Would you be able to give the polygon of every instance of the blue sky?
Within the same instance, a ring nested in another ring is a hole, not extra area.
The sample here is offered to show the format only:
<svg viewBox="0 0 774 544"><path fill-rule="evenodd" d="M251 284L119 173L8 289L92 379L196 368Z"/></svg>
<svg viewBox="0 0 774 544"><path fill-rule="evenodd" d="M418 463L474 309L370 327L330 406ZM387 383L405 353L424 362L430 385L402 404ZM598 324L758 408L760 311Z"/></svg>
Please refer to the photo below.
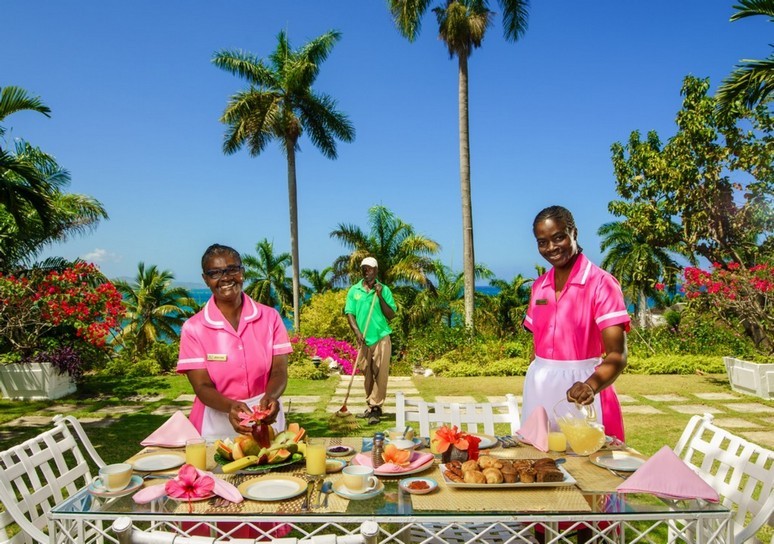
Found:
<svg viewBox="0 0 774 544"><path fill-rule="evenodd" d="M450 60L431 13L425 17L420 37L413 45L398 34L383 0L189 1L6 0L3 4L3 54L0 58L0 86L18 85L39 96L53 110L51 119L27 111L5 119L11 138L23 138L51 153L72 175L71 192L90 194L102 202L111 217L92 233L52 247L44 254L86 258L98 264L109 277L134 276L139 261L173 271L178 281L200 282L199 259L207 245L216 241L253 254L260 238L274 241L276 251L289 251L286 160L275 143L256 159L245 151L226 157L221 150L224 128L218 120L230 95L245 87L242 81L210 64L214 51L240 48L265 58L275 47L277 33L284 28L295 48L329 30L338 29L344 35L322 67L315 89L333 96L357 129L355 143L340 143L338 160L326 159L304 138L297 159L301 267L322 269L346 250L328 235L340 222L367 228L367 209L379 203L442 245L441 260L460 271L462 250L457 119L457 60ZM606 204L615 197L610 145L627 139L631 131L656 130L664 141L674 133L682 80L687 74L710 78L713 91L741 59L767 57L772 24L761 17L730 23L733 0L550 2L532 0L527 33L516 43L503 41L500 17L470 59L470 111L473 208L476 258L505 280L519 273L532 276L539 258L531 232L531 220L545 205L562 204L574 211L585 253L600 262L598 227L611 219Z"/></svg>

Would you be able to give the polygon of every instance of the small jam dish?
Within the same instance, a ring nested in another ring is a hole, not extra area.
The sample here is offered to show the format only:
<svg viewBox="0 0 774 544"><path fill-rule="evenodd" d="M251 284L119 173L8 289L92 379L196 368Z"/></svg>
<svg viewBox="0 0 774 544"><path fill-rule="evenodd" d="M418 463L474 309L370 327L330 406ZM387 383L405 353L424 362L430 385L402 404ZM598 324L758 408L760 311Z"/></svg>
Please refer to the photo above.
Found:
<svg viewBox="0 0 774 544"><path fill-rule="evenodd" d="M341 445L337 445L335 446L329 446L326 450L328 456L333 457L341 457L349 455L355 451L352 447Z"/></svg>
<svg viewBox="0 0 774 544"><path fill-rule="evenodd" d="M399 485L400 488L407 493L420 495L429 493L433 491L438 487L438 483L433 478L419 477L412 477L400 480Z"/></svg>

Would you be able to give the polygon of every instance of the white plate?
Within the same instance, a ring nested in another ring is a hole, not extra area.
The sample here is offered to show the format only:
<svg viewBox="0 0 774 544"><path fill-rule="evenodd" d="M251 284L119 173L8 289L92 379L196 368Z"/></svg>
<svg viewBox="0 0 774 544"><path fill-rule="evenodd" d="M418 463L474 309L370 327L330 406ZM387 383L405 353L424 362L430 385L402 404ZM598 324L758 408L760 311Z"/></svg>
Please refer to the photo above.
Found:
<svg viewBox="0 0 774 544"><path fill-rule="evenodd" d="M340 472L347 464L346 460L338 459L326 459L326 473L333 473Z"/></svg>
<svg viewBox="0 0 774 544"><path fill-rule="evenodd" d="M134 470L144 472L162 471L178 467L185 463L185 454L182 452L154 452L138 456L131 462Z"/></svg>
<svg viewBox="0 0 774 544"><path fill-rule="evenodd" d="M374 469L374 474L378 476L391 477L396 477L413 474L423 471L433 466L434 458L431 457L426 463L413 469L407 469L403 471L394 472L390 471L383 471L378 468ZM350 462L354 465L359 465L356 457ZM412 452L412 459L414 459L420 453ZM369 464L365 466L371 466L370 462Z"/></svg>
<svg viewBox="0 0 774 544"><path fill-rule="evenodd" d="M636 471L648 459L641 454L635 452L621 451L599 451L589 456L589 461L598 466L618 471L629 472Z"/></svg>
<svg viewBox="0 0 774 544"><path fill-rule="evenodd" d="M485 484L463 483L453 481L449 479L443 474L446 469L444 464L438 465L445 482L448 487L479 489L527 488L572 486L578 482L560 465L556 466L564 475L564 480L560 482L542 482L524 483L520 482L514 483Z"/></svg>
<svg viewBox="0 0 774 544"><path fill-rule="evenodd" d="M88 487L88 492L93 495L106 498L123 496L132 493L141 487L143 483L143 478L137 475L133 475L130 480L129 484L123 489L116 491L109 491L101 487L96 487L94 483L91 483Z"/></svg>
<svg viewBox="0 0 774 544"><path fill-rule="evenodd" d="M432 478L414 477L412 478L408 478L402 479L399 483L399 487L407 493L420 495L429 493L433 491L438 487L438 483ZM427 487L423 489L414 489L409 486L416 481L420 481L426 483Z"/></svg>
<svg viewBox="0 0 774 544"><path fill-rule="evenodd" d="M351 454L355 451L352 447L341 445L335 446L329 446L326 450L328 456L333 457L339 457L346 456ZM340 448L344 448L339 451Z"/></svg>
<svg viewBox="0 0 774 544"><path fill-rule="evenodd" d="M366 500L377 496L383 492L384 488L384 484L379 480L377 485L373 490L363 493L352 493L344 484L342 479L337 482L333 484L333 490L336 494L344 498L352 500Z"/></svg>
<svg viewBox="0 0 774 544"><path fill-rule="evenodd" d="M274 475L265 477L248 480L239 485L238 488L243 497L251 500L262 501L275 501L282 500L294 497L300 494L307 489L308 483L299 477L280 475Z"/></svg>
<svg viewBox="0 0 774 544"><path fill-rule="evenodd" d="M497 445L498 443L497 439L494 436L482 434L473 434L480 439L479 449L488 449L493 447Z"/></svg>

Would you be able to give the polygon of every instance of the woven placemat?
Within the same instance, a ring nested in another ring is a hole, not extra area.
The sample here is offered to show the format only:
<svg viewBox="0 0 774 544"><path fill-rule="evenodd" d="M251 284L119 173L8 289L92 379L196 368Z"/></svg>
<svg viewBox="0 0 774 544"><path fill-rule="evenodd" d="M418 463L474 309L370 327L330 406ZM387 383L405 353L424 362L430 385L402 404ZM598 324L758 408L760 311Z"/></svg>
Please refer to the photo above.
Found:
<svg viewBox="0 0 774 544"><path fill-rule="evenodd" d="M606 469L595 465L588 460L588 457L568 456L564 465L567 471L576 479L578 487L585 492L615 492L617 486L621 484L623 479L613 474Z"/></svg>

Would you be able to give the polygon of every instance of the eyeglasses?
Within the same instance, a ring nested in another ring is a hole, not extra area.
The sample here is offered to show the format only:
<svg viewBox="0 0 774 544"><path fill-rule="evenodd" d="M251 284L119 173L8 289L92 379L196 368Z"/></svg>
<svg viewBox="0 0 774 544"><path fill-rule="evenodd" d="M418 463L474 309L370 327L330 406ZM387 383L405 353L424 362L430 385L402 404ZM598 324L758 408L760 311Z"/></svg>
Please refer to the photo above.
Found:
<svg viewBox="0 0 774 544"><path fill-rule="evenodd" d="M225 276L231 276L239 274L245 269L242 265L230 265L225 268L217 269L211 269L203 272L209 279L217 280Z"/></svg>

